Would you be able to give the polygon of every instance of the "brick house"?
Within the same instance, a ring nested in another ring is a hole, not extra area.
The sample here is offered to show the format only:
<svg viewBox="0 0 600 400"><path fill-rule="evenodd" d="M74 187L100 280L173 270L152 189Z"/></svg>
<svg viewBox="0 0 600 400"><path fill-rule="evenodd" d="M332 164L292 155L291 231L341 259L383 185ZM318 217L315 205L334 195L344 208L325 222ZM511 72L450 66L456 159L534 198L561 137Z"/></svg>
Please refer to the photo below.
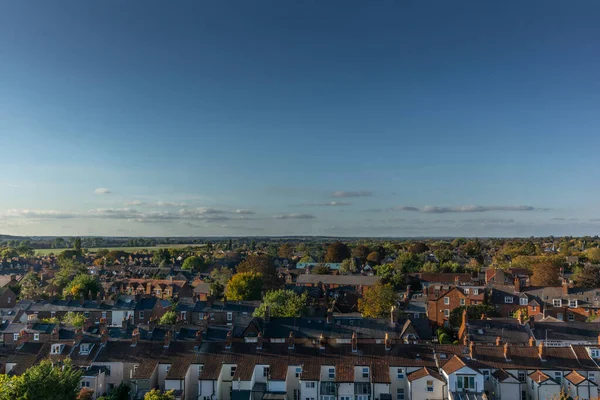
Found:
<svg viewBox="0 0 600 400"><path fill-rule="evenodd" d="M481 304L485 301L485 289L482 287L464 287L435 285L427 289L427 312L430 323L437 326L448 326L450 314L456 307Z"/></svg>
<svg viewBox="0 0 600 400"><path fill-rule="evenodd" d="M4 287L0 288L0 308L11 308L15 306L17 296L16 295L9 287Z"/></svg>

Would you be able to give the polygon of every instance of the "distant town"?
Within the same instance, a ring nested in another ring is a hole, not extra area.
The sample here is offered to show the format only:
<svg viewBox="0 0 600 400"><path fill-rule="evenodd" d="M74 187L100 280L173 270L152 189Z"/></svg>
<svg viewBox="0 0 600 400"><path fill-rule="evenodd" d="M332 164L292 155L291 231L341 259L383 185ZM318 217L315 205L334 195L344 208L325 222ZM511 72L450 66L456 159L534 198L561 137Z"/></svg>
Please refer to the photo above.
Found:
<svg viewBox="0 0 600 400"><path fill-rule="evenodd" d="M30 238L5 236L0 239L0 366L2 391L33 389L25 387L38 371L60 365L71 374L69 381L82 399L123 399L162 398L216 400L414 400L437 399L597 399L600 376L600 237L505 239L412 239L252 238Z"/></svg>

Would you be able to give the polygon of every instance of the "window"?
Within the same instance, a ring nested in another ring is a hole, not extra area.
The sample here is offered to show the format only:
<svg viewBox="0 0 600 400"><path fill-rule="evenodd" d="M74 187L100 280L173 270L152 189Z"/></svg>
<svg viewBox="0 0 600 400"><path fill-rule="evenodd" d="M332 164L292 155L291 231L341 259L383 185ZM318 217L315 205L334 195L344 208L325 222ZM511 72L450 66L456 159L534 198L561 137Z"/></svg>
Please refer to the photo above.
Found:
<svg viewBox="0 0 600 400"><path fill-rule="evenodd" d="M462 299L461 297L460 301L460 305L463 306L466 304L465 299Z"/></svg>
<svg viewBox="0 0 600 400"><path fill-rule="evenodd" d="M302 372L302 368L300 367L296 367L295 371L295 375L298 379L300 377Z"/></svg>
<svg viewBox="0 0 600 400"><path fill-rule="evenodd" d="M520 305L524 305L524 306L528 305L528 299L523 297L519 299Z"/></svg>
<svg viewBox="0 0 600 400"><path fill-rule="evenodd" d="M398 388L397 391L397 400L405 400L405 392L403 388Z"/></svg>
<svg viewBox="0 0 600 400"><path fill-rule="evenodd" d="M536 306L533 306L531 307L533 312L535 312L537 310Z"/></svg>
<svg viewBox="0 0 600 400"><path fill-rule="evenodd" d="M518 371L518 380L521 382L525 382L526 380L526 375L525 371Z"/></svg>
<svg viewBox="0 0 600 400"><path fill-rule="evenodd" d="M106 319L107 317L107 311L106 313L105 311L101 313L101 318L102 318Z"/></svg>
<svg viewBox="0 0 600 400"><path fill-rule="evenodd" d="M268 366L263 368L263 377L268 378L270 374L270 368Z"/></svg>
<svg viewBox="0 0 600 400"><path fill-rule="evenodd" d="M202 373L204 365L203 367L203 365L199 365L198 368L198 374L200 377L201 372Z"/></svg>
<svg viewBox="0 0 600 400"><path fill-rule="evenodd" d="M19 339L19 333L14 333L13 336L13 340L16 341Z"/></svg>
<svg viewBox="0 0 600 400"><path fill-rule="evenodd" d="M233 316L232 312L227 312L227 321L232 321L233 317Z"/></svg>
<svg viewBox="0 0 600 400"><path fill-rule="evenodd" d="M305 387L308 388L315 388L315 382L305 382Z"/></svg>
<svg viewBox="0 0 600 400"><path fill-rule="evenodd" d="M477 289L473 289L473 295L478 295L479 294L479 290Z"/></svg>
<svg viewBox="0 0 600 400"><path fill-rule="evenodd" d="M555 379L558 383L561 383L562 375L562 373L557 371L554 373Z"/></svg>
<svg viewBox="0 0 600 400"><path fill-rule="evenodd" d="M576 300L569 300L569 307L574 307L575 309L578 305L578 301Z"/></svg>
<svg viewBox="0 0 600 400"><path fill-rule="evenodd" d="M561 321L565 320L564 319L563 313L557 313L557 319Z"/></svg>
<svg viewBox="0 0 600 400"><path fill-rule="evenodd" d="M293 400L300 400L300 390L298 389L294 389L293 392Z"/></svg>
<svg viewBox="0 0 600 400"><path fill-rule="evenodd" d="M335 368L329 368L328 371L328 375L329 379L334 379L335 377Z"/></svg>
<svg viewBox="0 0 600 400"><path fill-rule="evenodd" d="M445 305L449 305L450 303L450 298L448 297L444 297L444 303Z"/></svg>
<svg viewBox="0 0 600 400"><path fill-rule="evenodd" d="M432 392L434 391L433 384L433 380L427 380L426 383L427 388L427 392Z"/></svg>
<svg viewBox="0 0 600 400"><path fill-rule="evenodd" d="M171 367L171 365L167 365L165 369L166 373L168 373L170 371Z"/></svg>
<svg viewBox="0 0 600 400"><path fill-rule="evenodd" d="M204 314L205 313L201 312L199 314L199 320L203 320L204 318Z"/></svg>
<svg viewBox="0 0 600 400"><path fill-rule="evenodd" d="M521 400L528 400L527 396L527 392L528 391L524 390L522 391L521 392Z"/></svg>
<svg viewBox="0 0 600 400"><path fill-rule="evenodd" d="M574 319L574 314L572 313L568 313L568 320L572 322L573 320L574 322L575 317Z"/></svg>
<svg viewBox="0 0 600 400"><path fill-rule="evenodd" d="M10 296L8 297L7 298L7 303L11 303L12 300Z"/></svg>
<svg viewBox="0 0 600 400"><path fill-rule="evenodd" d="M475 389L475 380L474 376L469 376L459 375L457 378L457 388L460 390L471 390Z"/></svg>
<svg viewBox="0 0 600 400"><path fill-rule="evenodd" d="M39 341L40 338L40 334L38 333L34 333L34 341Z"/></svg>
<svg viewBox="0 0 600 400"><path fill-rule="evenodd" d="M515 317L514 316L514 312L513 311L509 311L508 313L508 317L511 318Z"/></svg>
<svg viewBox="0 0 600 400"><path fill-rule="evenodd" d="M89 388L90 386L90 382L88 381L82 381L81 383L81 387L84 388L84 387Z"/></svg>
<svg viewBox="0 0 600 400"><path fill-rule="evenodd" d="M595 382L596 378L594 374L592 374L588 373L588 380L592 382Z"/></svg>
<svg viewBox="0 0 600 400"><path fill-rule="evenodd" d="M488 370L484 370L482 371L484 378L485 381L489 381L490 377L490 371Z"/></svg>
<svg viewBox="0 0 600 400"><path fill-rule="evenodd" d="M447 319L450 315L450 310L448 309L444 309L444 315Z"/></svg>
<svg viewBox="0 0 600 400"><path fill-rule="evenodd" d="M85 318L89 318L89 314L90 316L89 312L85 311L87 312L84 312L83 314Z"/></svg>
<svg viewBox="0 0 600 400"><path fill-rule="evenodd" d="M404 372L402 368L398 368L397 371L397 378L400 379L404 379Z"/></svg>
<svg viewBox="0 0 600 400"><path fill-rule="evenodd" d="M237 368L236 366L232 366L230 372L231 377L233 377L235 374Z"/></svg>
<svg viewBox="0 0 600 400"><path fill-rule="evenodd" d="M553 306L556 307L562 307L562 300L560 299L553 299Z"/></svg>
<svg viewBox="0 0 600 400"><path fill-rule="evenodd" d="M369 368L367 367L363 367L362 370L362 377L365 378L369 378Z"/></svg>
<svg viewBox="0 0 600 400"><path fill-rule="evenodd" d="M31 314L29 315L28 316L28 321L31 321L37 319L37 315L35 314Z"/></svg>
<svg viewBox="0 0 600 400"><path fill-rule="evenodd" d="M592 358L596 358L600 357L600 350L596 349L592 349L591 352L591 356Z"/></svg>
<svg viewBox="0 0 600 400"><path fill-rule="evenodd" d="M51 318L55 318L56 314L56 312L54 311L52 311L50 312Z"/></svg>
<svg viewBox="0 0 600 400"><path fill-rule="evenodd" d="M511 296L505 296L504 302L506 303L504 304L512 304L513 302L513 297Z"/></svg>
<svg viewBox="0 0 600 400"><path fill-rule="evenodd" d="M139 319L144 319L144 311L139 311Z"/></svg>
<svg viewBox="0 0 600 400"><path fill-rule="evenodd" d="M469 292L469 288L465 288L464 290L464 294L468 295L470 291Z"/></svg>
<svg viewBox="0 0 600 400"><path fill-rule="evenodd" d="M180 316L182 320L185 320L186 318L186 311L181 311Z"/></svg>

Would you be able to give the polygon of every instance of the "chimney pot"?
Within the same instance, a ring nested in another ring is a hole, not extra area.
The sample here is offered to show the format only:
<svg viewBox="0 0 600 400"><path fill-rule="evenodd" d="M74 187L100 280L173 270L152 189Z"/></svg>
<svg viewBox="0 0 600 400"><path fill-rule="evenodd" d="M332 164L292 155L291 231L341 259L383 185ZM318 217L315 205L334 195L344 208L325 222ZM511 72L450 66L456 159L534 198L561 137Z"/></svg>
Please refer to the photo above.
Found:
<svg viewBox="0 0 600 400"><path fill-rule="evenodd" d="M385 346L385 350L387 351L391 350L391 339L390 339L388 334L386 331L385 338L385 342L384 340Z"/></svg>
<svg viewBox="0 0 600 400"><path fill-rule="evenodd" d="M288 339L288 349L294 349L295 347L295 340L293 331L290 331Z"/></svg>
<svg viewBox="0 0 600 400"><path fill-rule="evenodd" d="M497 345L495 346L500 346L502 343L501 339L498 335L496 338L495 344Z"/></svg>
<svg viewBox="0 0 600 400"><path fill-rule="evenodd" d="M535 327L535 321L534 316L530 316L529 319L529 325L531 329L534 329Z"/></svg>
<svg viewBox="0 0 600 400"><path fill-rule="evenodd" d="M358 351L357 346L357 337L356 332L353 332L351 340L352 346L352 352L356 352Z"/></svg>
<svg viewBox="0 0 600 400"><path fill-rule="evenodd" d="M534 347L535 345L535 341L533 337L530 337L528 342L530 347Z"/></svg>
<svg viewBox="0 0 600 400"><path fill-rule="evenodd" d="M475 347L473 342L470 342L469 347L469 355L472 360L474 360L475 359L474 348Z"/></svg>
<svg viewBox="0 0 600 400"><path fill-rule="evenodd" d="M538 346L538 353L541 360L543 361L545 360L545 356L544 343L540 343Z"/></svg>
<svg viewBox="0 0 600 400"><path fill-rule="evenodd" d="M228 349L232 348L231 347L232 339L232 332L230 329L227 333L226 340L226 344L225 348Z"/></svg>
<svg viewBox="0 0 600 400"><path fill-rule="evenodd" d="M514 282L514 289L515 293L520 293L521 289L520 281L519 278L515 277Z"/></svg>
<svg viewBox="0 0 600 400"><path fill-rule="evenodd" d="M328 324L332 324L333 322L333 311L332 309L328 309L327 311L326 318L326 323Z"/></svg>

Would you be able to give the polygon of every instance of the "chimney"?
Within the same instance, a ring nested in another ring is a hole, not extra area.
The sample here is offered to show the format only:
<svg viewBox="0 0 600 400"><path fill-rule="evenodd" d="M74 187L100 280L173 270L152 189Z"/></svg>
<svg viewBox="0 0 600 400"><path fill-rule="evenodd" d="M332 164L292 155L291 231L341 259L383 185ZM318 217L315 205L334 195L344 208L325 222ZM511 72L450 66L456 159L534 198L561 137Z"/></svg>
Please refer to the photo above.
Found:
<svg viewBox="0 0 600 400"><path fill-rule="evenodd" d="M469 355L470 359L475 360L475 356L474 352L475 348L473 347L475 347L473 342L470 342L469 347Z"/></svg>
<svg viewBox="0 0 600 400"><path fill-rule="evenodd" d="M533 337L530 337L528 341L529 345L529 347L534 347L535 345L535 341Z"/></svg>
<svg viewBox="0 0 600 400"><path fill-rule="evenodd" d="M599 334L597 339L598 343L599 346L600 344L600 334Z"/></svg>
<svg viewBox="0 0 600 400"><path fill-rule="evenodd" d="M460 277L457 275L454 280L455 286L459 286L460 284Z"/></svg>
<svg viewBox="0 0 600 400"><path fill-rule="evenodd" d="M356 332L353 332L351 340L352 346L352 352L356 352L358 351L357 344L357 337Z"/></svg>
<svg viewBox="0 0 600 400"><path fill-rule="evenodd" d="M328 324L332 324L333 322L333 308L332 310L331 308L327 310L326 319L326 323Z"/></svg>
<svg viewBox="0 0 600 400"><path fill-rule="evenodd" d="M396 307L394 306L392 306L390 312L390 324L393 328L396 324Z"/></svg>
<svg viewBox="0 0 600 400"><path fill-rule="evenodd" d="M167 331L164 338L164 347L167 348L169 347L171 341L172 335L171 331L169 330L167 330Z"/></svg>
<svg viewBox="0 0 600 400"><path fill-rule="evenodd" d="M520 312L518 317L519 323L520 325L524 325L525 323L525 314L522 312Z"/></svg>
<svg viewBox="0 0 600 400"><path fill-rule="evenodd" d="M222 303L223 301L223 306L226 306L227 304L227 298L225 294L223 297Z"/></svg>
<svg viewBox="0 0 600 400"><path fill-rule="evenodd" d="M466 327L468 323L468 317L466 307L463 311L462 316L462 325Z"/></svg>
<svg viewBox="0 0 600 400"><path fill-rule="evenodd" d="M139 329L137 328L135 328L132 333L132 339L131 346L134 347L136 346L139 340L140 334Z"/></svg>
<svg viewBox="0 0 600 400"><path fill-rule="evenodd" d="M497 336L495 341L495 345L498 346L500 346L502 344L501 337L499 336Z"/></svg>
<svg viewBox="0 0 600 400"><path fill-rule="evenodd" d="M288 349L294 349L295 347L295 340L293 331L290 331L288 339Z"/></svg>
<svg viewBox="0 0 600 400"><path fill-rule="evenodd" d="M270 308L271 307L267 306L265 308L265 322L269 322L271 317L270 312Z"/></svg>
<svg viewBox="0 0 600 400"><path fill-rule="evenodd" d="M508 343L505 343L504 346L504 356L507 361L511 359L510 354L510 349Z"/></svg>
<svg viewBox="0 0 600 400"><path fill-rule="evenodd" d="M520 280L516 277L515 276L514 283L514 292L516 293L520 293L521 289Z"/></svg>
<svg viewBox="0 0 600 400"><path fill-rule="evenodd" d="M385 350L387 351L391 350L391 339L390 339L388 334L386 331L384 343L385 345Z"/></svg>
<svg viewBox="0 0 600 400"><path fill-rule="evenodd" d="M75 342L81 342L83 338L83 330L81 328L77 328L75 331L75 337L74 335Z"/></svg>
<svg viewBox="0 0 600 400"><path fill-rule="evenodd" d="M51 341L55 341L59 339L59 329L58 327L54 327L51 334Z"/></svg>
<svg viewBox="0 0 600 400"><path fill-rule="evenodd" d="M88 318L90 317L86 318L84 322L83 329L87 331L88 329L94 325L94 324L91 319L92 318Z"/></svg>
<svg viewBox="0 0 600 400"><path fill-rule="evenodd" d="M538 353L541 360L541 361L545 361L545 355L544 344L543 342L538 345Z"/></svg>
<svg viewBox="0 0 600 400"><path fill-rule="evenodd" d="M202 339L203 331L204 330L201 329L197 330L195 336L196 344L197 346L201 346L202 342Z"/></svg>
<svg viewBox="0 0 600 400"><path fill-rule="evenodd" d="M532 331L535 327L535 321L534 316L530 316L529 319L529 326Z"/></svg>
<svg viewBox="0 0 600 400"><path fill-rule="evenodd" d="M480 319L482 320L486 320L487 318L485 314L486 313L482 313Z"/></svg>
<svg viewBox="0 0 600 400"><path fill-rule="evenodd" d="M127 318L123 318L122 323L122 328L123 330L127 330L128 326L128 320Z"/></svg>
<svg viewBox="0 0 600 400"><path fill-rule="evenodd" d="M257 350L262 350L263 346L263 342L264 340L261 332L259 332L257 338Z"/></svg>
<svg viewBox="0 0 600 400"><path fill-rule="evenodd" d="M18 348L19 348L28 342L28 334L25 330L21 330L19 333L19 336L16 344Z"/></svg>
<svg viewBox="0 0 600 400"><path fill-rule="evenodd" d="M232 340L232 332L230 329L227 333L226 338L226 343L225 347L226 349L230 349L231 348ZM267 308L268 310L268 307Z"/></svg>
<svg viewBox="0 0 600 400"><path fill-rule="evenodd" d="M563 295L567 296L569 293L569 287L568 283L563 283L562 285L562 289Z"/></svg>
<svg viewBox="0 0 600 400"><path fill-rule="evenodd" d="M102 329L101 334L101 343L104 344L109 340L109 336L108 331L107 329Z"/></svg>
<svg viewBox="0 0 600 400"><path fill-rule="evenodd" d="M106 328L107 322L106 318L100 318L99 323L99 327L101 330L105 328Z"/></svg>
<svg viewBox="0 0 600 400"><path fill-rule="evenodd" d="M326 345L326 341L325 337L323 333L321 333L319 337L319 348L322 350L324 350Z"/></svg>

